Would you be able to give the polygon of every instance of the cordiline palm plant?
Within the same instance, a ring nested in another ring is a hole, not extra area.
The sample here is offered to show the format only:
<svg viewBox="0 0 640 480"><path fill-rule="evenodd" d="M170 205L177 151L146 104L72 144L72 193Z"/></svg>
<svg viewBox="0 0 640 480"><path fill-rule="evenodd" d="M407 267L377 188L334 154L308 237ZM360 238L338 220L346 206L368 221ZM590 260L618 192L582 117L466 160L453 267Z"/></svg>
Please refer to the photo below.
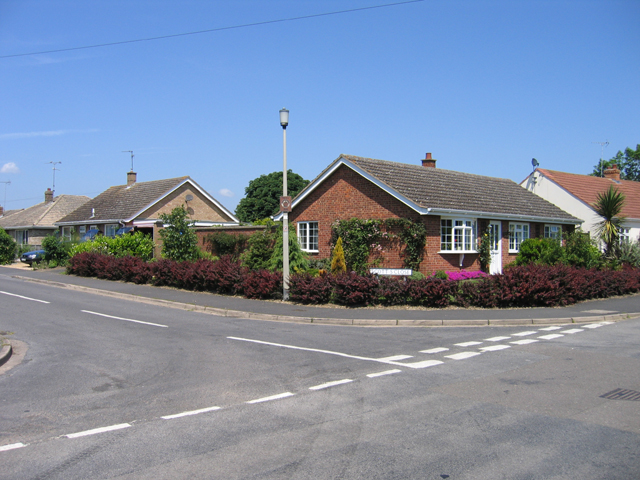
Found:
<svg viewBox="0 0 640 480"><path fill-rule="evenodd" d="M605 256L610 257L615 256L619 249L620 235L620 229L622 228L624 217L620 215L625 201L625 196L611 185L606 192L598 194L594 207L597 214L603 219L595 225L597 237L605 244Z"/></svg>

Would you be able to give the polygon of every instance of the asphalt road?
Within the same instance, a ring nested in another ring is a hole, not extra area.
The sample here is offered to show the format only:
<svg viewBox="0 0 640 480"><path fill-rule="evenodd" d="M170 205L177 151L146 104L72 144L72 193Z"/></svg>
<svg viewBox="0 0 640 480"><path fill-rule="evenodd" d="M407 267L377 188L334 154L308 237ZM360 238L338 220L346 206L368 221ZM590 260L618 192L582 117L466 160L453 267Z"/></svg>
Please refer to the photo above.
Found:
<svg viewBox="0 0 640 480"><path fill-rule="evenodd" d="M162 478L331 479L442 479L636 479L640 477L640 398L633 393L640 390L640 320L582 325L443 328L355 327L282 323L227 318L170 309L55 288L0 276L0 331L18 345L13 359L0 369L0 479Z"/></svg>

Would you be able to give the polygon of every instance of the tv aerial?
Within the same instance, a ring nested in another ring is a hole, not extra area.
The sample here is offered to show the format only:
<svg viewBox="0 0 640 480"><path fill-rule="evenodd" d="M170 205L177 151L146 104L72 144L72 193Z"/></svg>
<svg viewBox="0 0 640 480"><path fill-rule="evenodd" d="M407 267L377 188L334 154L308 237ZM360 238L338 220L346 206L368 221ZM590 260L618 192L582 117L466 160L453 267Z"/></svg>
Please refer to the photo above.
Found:
<svg viewBox="0 0 640 480"><path fill-rule="evenodd" d="M52 191L55 195L55 172L61 170L56 168L56 165L62 163L61 161L53 162L55 161L45 162L53 165L53 178Z"/></svg>
<svg viewBox="0 0 640 480"><path fill-rule="evenodd" d="M134 152L130 150L126 151L122 151L122 153L130 153L131 157L131 170L133 173L134 169L133 161L134 157Z"/></svg>

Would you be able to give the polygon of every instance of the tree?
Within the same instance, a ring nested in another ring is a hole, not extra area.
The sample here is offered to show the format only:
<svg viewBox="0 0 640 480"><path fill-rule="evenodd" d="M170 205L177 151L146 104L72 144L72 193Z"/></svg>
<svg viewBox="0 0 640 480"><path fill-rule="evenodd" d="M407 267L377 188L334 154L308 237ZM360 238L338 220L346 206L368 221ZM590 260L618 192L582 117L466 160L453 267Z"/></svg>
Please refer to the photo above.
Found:
<svg viewBox="0 0 640 480"><path fill-rule="evenodd" d="M294 229L289 229L289 262L290 272L306 271L308 268L308 257L306 253L302 251L301 247ZM283 249L283 239L282 228L279 228L269 264L269 268L272 272L276 270L283 271L283 258L284 254Z"/></svg>
<svg viewBox="0 0 640 480"><path fill-rule="evenodd" d="M621 179L625 180L640 181L640 144L638 144L635 151L628 147L623 152L619 150L615 156L608 160L603 160L593 167L594 169L590 176L603 176L603 171L615 165L621 170Z"/></svg>
<svg viewBox="0 0 640 480"><path fill-rule="evenodd" d="M597 237L605 244L605 256L610 257L615 256L619 249L620 230L622 226L624 218L620 216L625 200L625 196L611 185L605 193L599 193L594 206L595 211L603 219L595 225Z"/></svg>
<svg viewBox="0 0 640 480"><path fill-rule="evenodd" d="M173 209L170 214L161 214L160 217L164 224L168 224L165 228L161 229L159 233L163 241L162 252L162 257L177 261L196 261L199 257L199 252L197 235L191 226L193 222L188 219L188 213L184 206L180 206Z"/></svg>
<svg viewBox="0 0 640 480"><path fill-rule="evenodd" d="M236 215L241 222L250 223L272 216L279 212L279 200L283 190L282 177L282 172L274 172L267 175L263 175L249 182L249 186L245 188L245 196L239 203L236 209ZM287 174L287 187L288 195L294 197L310 182L288 169Z"/></svg>
<svg viewBox="0 0 640 480"><path fill-rule="evenodd" d="M12 263L15 257L16 248L17 246L14 240L4 229L0 227L0 265L4 264L8 264Z"/></svg>
<svg viewBox="0 0 640 480"><path fill-rule="evenodd" d="M335 275L345 273L346 271L346 264L343 247L342 246L342 240L339 236L333 251L331 263L331 273Z"/></svg>

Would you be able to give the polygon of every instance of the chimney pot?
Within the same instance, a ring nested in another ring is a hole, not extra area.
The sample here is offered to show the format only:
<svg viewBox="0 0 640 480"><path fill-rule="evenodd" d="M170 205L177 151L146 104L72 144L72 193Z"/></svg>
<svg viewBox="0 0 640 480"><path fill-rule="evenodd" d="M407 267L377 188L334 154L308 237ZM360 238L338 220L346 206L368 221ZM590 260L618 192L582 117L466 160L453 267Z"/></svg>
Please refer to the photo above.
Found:
<svg viewBox="0 0 640 480"><path fill-rule="evenodd" d="M422 166L425 167L432 168L436 168L436 160L432 158L432 154L429 152L427 153L426 154L425 159L422 159Z"/></svg>
<svg viewBox="0 0 640 480"><path fill-rule="evenodd" d="M137 175L135 172L131 171L130 171L128 172L127 173L127 186L130 186L137 182Z"/></svg>
<svg viewBox="0 0 640 480"><path fill-rule="evenodd" d="M604 170L604 177L612 180L619 181L621 180L620 175L621 173L616 164L615 164L610 168L608 168Z"/></svg>
<svg viewBox="0 0 640 480"><path fill-rule="evenodd" d="M53 201L53 192L49 187L45 192L45 203L49 203Z"/></svg>
<svg viewBox="0 0 640 480"><path fill-rule="evenodd" d="M0 206L0 217L2 217L4 212L4 210L3 206Z"/></svg>

